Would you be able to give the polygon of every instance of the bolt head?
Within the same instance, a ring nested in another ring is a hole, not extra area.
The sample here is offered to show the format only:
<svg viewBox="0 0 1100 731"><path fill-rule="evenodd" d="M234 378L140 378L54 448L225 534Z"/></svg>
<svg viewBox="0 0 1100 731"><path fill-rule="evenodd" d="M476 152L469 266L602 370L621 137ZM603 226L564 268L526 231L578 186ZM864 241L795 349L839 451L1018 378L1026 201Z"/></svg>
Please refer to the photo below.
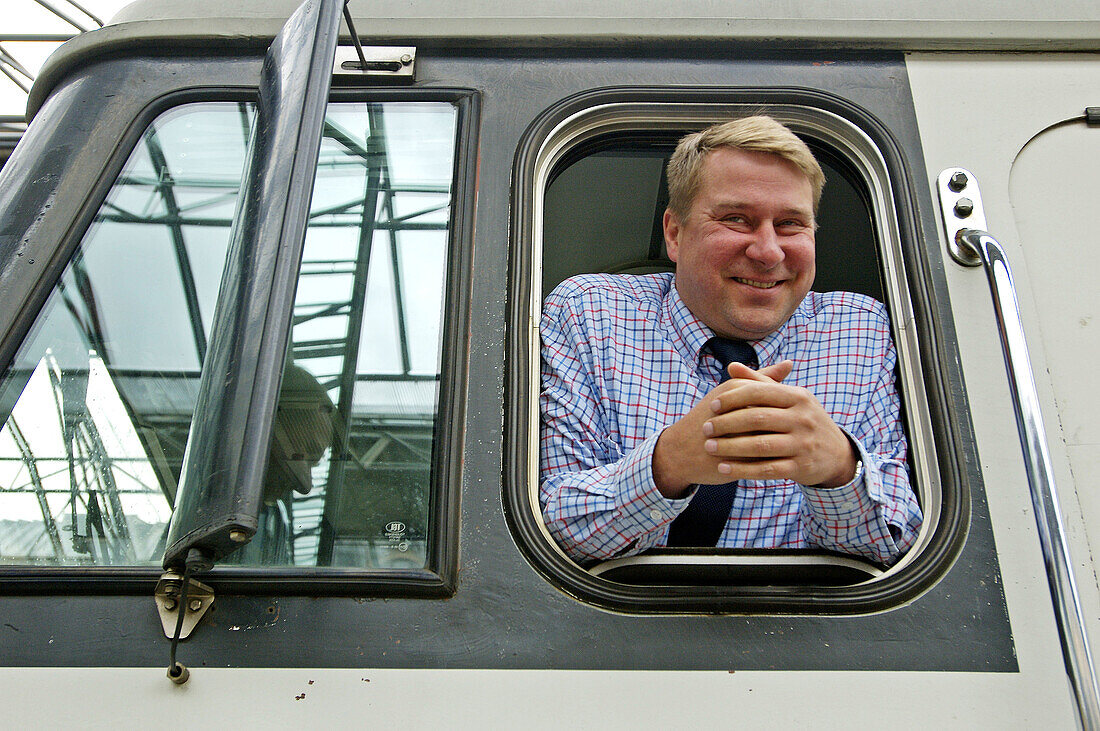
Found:
<svg viewBox="0 0 1100 731"><path fill-rule="evenodd" d="M948 188L954 192L960 192L968 185L969 181L967 175L960 171L956 171L950 178L948 182Z"/></svg>
<svg viewBox="0 0 1100 731"><path fill-rule="evenodd" d="M193 612L199 611L203 605L202 601L199 599L193 599L189 601L189 610Z"/></svg>
<svg viewBox="0 0 1100 731"><path fill-rule="evenodd" d="M167 611L175 611L178 605L176 599L172 598L167 598L164 605Z"/></svg>
<svg viewBox="0 0 1100 731"><path fill-rule="evenodd" d="M230 540L236 543L243 543L247 541L248 537L245 531L239 530L231 530L229 534Z"/></svg>
<svg viewBox="0 0 1100 731"><path fill-rule="evenodd" d="M974 212L974 202L967 198L961 198L955 203L954 210L955 215L959 218L964 218L968 217Z"/></svg>

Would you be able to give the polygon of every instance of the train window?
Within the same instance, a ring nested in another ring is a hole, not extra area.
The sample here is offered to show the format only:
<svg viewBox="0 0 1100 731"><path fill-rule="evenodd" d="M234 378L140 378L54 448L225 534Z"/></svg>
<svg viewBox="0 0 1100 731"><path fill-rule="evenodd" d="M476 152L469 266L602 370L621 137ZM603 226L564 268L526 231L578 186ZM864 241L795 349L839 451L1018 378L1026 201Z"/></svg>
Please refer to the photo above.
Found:
<svg viewBox="0 0 1100 731"><path fill-rule="evenodd" d="M708 105L685 100L692 92L666 93L612 89L581 96L550 111L531 128L517 164L529 187L519 192L515 215L526 218L515 230L529 241L530 258L518 260L526 287L517 304L533 326L525 346L525 373L513 372L519 415L526 427L525 439L514 441L515 470L509 490L517 532L533 557L573 593L612 607L655 610L780 608L784 611L819 611L857 587L864 598L876 594L870 587L891 585L933 540L945 496L938 476L927 404L920 384L916 334L913 330L892 177L898 175L869 136L851 120L799 100L762 105L729 100L747 94L733 93ZM734 549L653 549L618 559L578 561L566 557L543 521L539 499L539 335L536 327L544 298L560 282L575 274L595 272L646 274L674 269L665 252L661 218L668 203L664 167L680 136L721 120L764 112L787 124L809 144L828 177L818 222L816 292L853 291L886 302L899 358L898 380L909 443L908 466L925 520L913 547L891 568L853 556L818 550Z"/></svg>
<svg viewBox="0 0 1100 731"><path fill-rule="evenodd" d="M169 109L154 120L133 151L0 383L0 564L51 566L159 566L177 487L252 124L252 106L242 102L196 102ZM434 436L438 408L459 110L451 100L329 103L295 303L291 343L274 426L260 529L251 543L230 559L239 565L423 570L431 547Z"/></svg>

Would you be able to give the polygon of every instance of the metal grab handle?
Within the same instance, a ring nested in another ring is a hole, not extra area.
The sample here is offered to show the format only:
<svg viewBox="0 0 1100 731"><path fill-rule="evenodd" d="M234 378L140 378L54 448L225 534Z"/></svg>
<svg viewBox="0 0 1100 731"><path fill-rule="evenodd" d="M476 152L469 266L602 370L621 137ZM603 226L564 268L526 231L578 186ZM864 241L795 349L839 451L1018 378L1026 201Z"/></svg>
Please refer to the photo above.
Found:
<svg viewBox="0 0 1100 731"><path fill-rule="evenodd" d="M956 236L956 244L978 256L988 276L1013 402L1017 424L1026 464L1028 481L1047 575L1062 643L1065 662L1075 695L1079 715L1084 729L1100 729L1100 696L1095 669L1089 651L1084 621L1065 537L1045 432L1010 267L1002 247L988 232L972 229L961 229Z"/></svg>

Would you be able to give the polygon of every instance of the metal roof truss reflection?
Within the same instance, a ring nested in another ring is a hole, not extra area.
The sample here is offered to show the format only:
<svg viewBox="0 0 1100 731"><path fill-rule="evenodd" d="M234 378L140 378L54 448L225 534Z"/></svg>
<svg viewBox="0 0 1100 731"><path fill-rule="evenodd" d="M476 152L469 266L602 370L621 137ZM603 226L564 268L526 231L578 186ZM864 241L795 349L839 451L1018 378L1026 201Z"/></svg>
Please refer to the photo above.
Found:
<svg viewBox="0 0 1100 731"><path fill-rule="evenodd" d="M331 206L310 210L310 227L358 227L355 258L332 260L307 259L302 265L301 279L345 273L353 276L349 298L297 307L292 321L296 330L314 320L337 317L344 319L343 337L311 337L292 341L292 361L310 371L331 395L340 414L352 415L355 385L363 382L432 383L438 380L435 374L414 374L410 354L410 325L405 310L403 274L399 261L400 234L405 231L447 231L447 222L417 220L450 207L447 185L394 185L389 176L390 167L382 109L372 104L368 108L369 133L364 147L354 136L332 121L326 121L324 136L337 143L347 154L319 161L319 170L350 166L365 167L363 194ZM331 460L327 476L309 495L296 497L288 506L296 531L292 541L295 563L331 562L338 501L335 497L351 461L364 471L376 466L387 451L403 450L408 461L430 463L433 414L411 415L397 412L357 415L347 428L336 428L331 453L343 457ZM193 268L186 245L185 227L199 226L231 227L230 218L204 215L205 211L236 196L237 187L218 179L175 178L155 134L144 137L154 172L152 179L137 175L121 176L116 185L144 189L160 200L162 215L150 216L109 202L97 220L165 226L170 234L196 355L201 363L207 342ZM392 310L395 314L400 372L364 374L357 367L372 252L378 232L383 232L392 282ZM400 216L395 213L395 197L405 193L441 195L441 200ZM209 195L181 206L176 195L176 186L208 191ZM241 103L241 122L246 135L251 123L249 106ZM321 363L339 363L338 370L326 369Z"/></svg>
<svg viewBox="0 0 1100 731"><path fill-rule="evenodd" d="M34 0L37 4L72 28L74 32L17 34L0 32L0 73L25 94L29 92L36 76L29 68L18 60L18 55L11 50L11 44L28 43L58 45L81 33L102 27L105 22L74 0ZM5 162L26 129L25 121L22 115L0 115L0 167Z"/></svg>

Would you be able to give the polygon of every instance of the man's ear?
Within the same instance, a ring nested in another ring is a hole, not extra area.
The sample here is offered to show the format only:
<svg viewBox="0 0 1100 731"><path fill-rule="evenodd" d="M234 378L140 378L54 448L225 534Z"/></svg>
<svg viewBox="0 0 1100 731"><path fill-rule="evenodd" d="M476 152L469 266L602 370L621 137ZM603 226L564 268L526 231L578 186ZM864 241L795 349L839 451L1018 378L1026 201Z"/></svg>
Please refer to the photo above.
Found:
<svg viewBox="0 0 1100 731"><path fill-rule="evenodd" d="M663 228L664 236L668 258L673 262L677 262L679 241L681 226L679 219L670 209L666 209L663 218Z"/></svg>

